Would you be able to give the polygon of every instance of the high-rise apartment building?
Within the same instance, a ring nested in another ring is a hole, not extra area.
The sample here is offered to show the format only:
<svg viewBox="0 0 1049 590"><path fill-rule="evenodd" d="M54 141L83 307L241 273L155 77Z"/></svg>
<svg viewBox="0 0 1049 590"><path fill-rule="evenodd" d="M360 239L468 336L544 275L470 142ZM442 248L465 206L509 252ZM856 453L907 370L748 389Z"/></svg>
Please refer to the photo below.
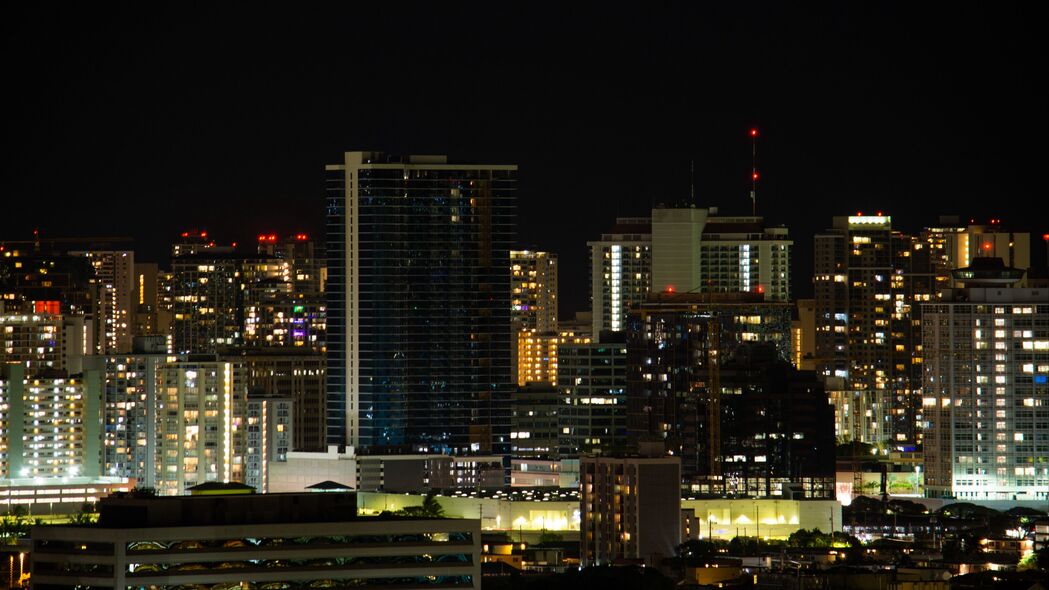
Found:
<svg viewBox="0 0 1049 590"><path fill-rule="evenodd" d="M532 383L526 386L518 387L512 399L512 408L510 436L511 440L511 451L514 457L533 457L552 458L558 455L558 414L561 407L561 396L556 387L546 383Z"/></svg>
<svg viewBox="0 0 1049 590"><path fill-rule="evenodd" d="M259 493L266 493L268 489L268 463L274 461L286 461L293 441L293 430L294 402L290 396L274 396L253 392L248 394L246 426L247 431L246 439L244 483L255 488Z"/></svg>
<svg viewBox="0 0 1049 590"><path fill-rule="evenodd" d="M325 360L322 354L300 350L269 349L265 350L252 350L223 356L222 360L232 362L242 367L248 391L269 396L289 396L292 400L292 448L297 451L308 451L317 452L326 450L327 444L325 433L325 399L326 371Z"/></svg>
<svg viewBox="0 0 1049 590"><path fill-rule="evenodd" d="M800 497L833 499L835 491L835 439L833 427L834 409L829 403L822 383L812 371L799 371L783 358L773 345L766 343L744 343L719 367L721 422L720 461L725 493L753 497Z"/></svg>
<svg viewBox="0 0 1049 590"><path fill-rule="evenodd" d="M978 257L995 257L1003 259L1006 265L1025 270L1031 266L1030 251L1030 234L1026 232L1014 232L1003 226L1000 219L991 219L985 224L976 224L974 219L968 224L964 224L955 216L941 216L936 226L924 228L919 237L930 248L933 266L943 288L960 286L952 277L951 270L969 266L972 260ZM1017 285L1026 286L1026 275Z"/></svg>
<svg viewBox="0 0 1049 590"><path fill-rule="evenodd" d="M258 252L263 258L245 261L242 271L245 280L244 307L244 345L255 348L299 348L322 352L325 344L325 303L322 290L320 265L313 243L306 234L299 233L282 240L274 234L259 235Z"/></svg>
<svg viewBox="0 0 1049 590"><path fill-rule="evenodd" d="M558 444L560 457L569 457L583 454L606 455L623 451L627 445L627 400L626 395L627 353L625 332L605 333L600 342L575 342L561 345L558 351L557 384L563 400L558 412Z"/></svg>
<svg viewBox="0 0 1049 590"><path fill-rule="evenodd" d="M87 366L100 370L104 373L102 417L103 455L103 475L132 478L142 487L156 488L158 479L158 463L162 459L158 453L158 425L163 413L159 405L158 388L158 369L178 362L181 358L164 352L165 345L161 344L159 352L136 351L132 354L92 357L84 362Z"/></svg>
<svg viewBox="0 0 1049 590"><path fill-rule="evenodd" d="M561 346L566 344L591 342L589 330L581 334L567 330L540 332L534 329L523 329L517 332L517 341L515 362L517 367L516 380L518 386L524 386L530 383L546 383L556 386L559 363L559 351Z"/></svg>
<svg viewBox="0 0 1049 590"><path fill-rule="evenodd" d="M798 299L795 304L797 317L792 320L791 333L791 360L795 367L800 370L812 371L816 370L816 363L815 328L816 324L815 313L815 299Z"/></svg>
<svg viewBox="0 0 1049 590"><path fill-rule="evenodd" d="M511 319L517 329L534 329L540 332L548 332L557 330L558 257L555 253L527 250L511 250L510 255L511 293Z"/></svg>
<svg viewBox="0 0 1049 590"><path fill-rule="evenodd" d="M0 363L19 363L25 367L29 375L34 375L49 369L62 370L66 368L65 356L63 352L63 316L48 313L0 312Z"/></svg>
<svg viewBox="0 0 1049 590"><path fill-rule="evenodd" d="M925 381L922 406L925 423L925 490L930 497L953 497L962 500L1021 500L1044 501L1049 497L1049 379L1049 289L1012 287L1021 280L1024 271L1005 266L999 258L974 258L968 267L954 271L952 280L963 287L945 290L940 300L925 305L923 321Z"/></svg>
<svg viewBox="0 0 1049 590"><path fill-rule="evenodd" d="M178 354L195 353L202 354L213 353L222 348L238 345L242 340L241 312L243 292L241 288L240 265L241 261L233 255L210 254L182 254L172 259L173 287L173 322L172 327L173 351Z"/></svg>
<svg viewBox="0 0 1049 590"><path fill-rule="evenodd" d="M396 156L374 152L346 152L340 163L327 166L328 279L326 284L328 328L327 432L330 444L350 444L364 448L407 447L430 451L509 451L509 397L512 391L509 253L515 241L516 165L452 164L443 156Z"/></svg>
<svg viewBox="0 0 1049 590"><path fill-rule="evenodd" d="M232 362L187 360L183 362L166 363L157 367L157 386L156 491L162 495L181 495L191 486L209 482L243 482L245 473L247 396L247 389L242 369Z"/></svg>
<svg viewBox="0 0 1049 590"><path fill-rule="evenodd" d="M909 237L893 230L890 216L881 215L865 216L834 217L833 228L815 237L815 294L817 371L826 379L833 398L839 402L838 413L846 411L842 403L851 403L849 411L864 418L865 426L857 432L845 433L846 438L872 443L915 444L918 440L921 348L917 338L919 320L918 305L933 294L935 279L929 269L928 250Z"/></svg>
<svg viewBox="0 0 1049 590"><path fill-rule="evenodd" d="M793 244L786 227L766 227L763 217L751 216L716 216L717 210L712 208L703 229L699 255L701 285L699 292L725 293L740 292L756 292L763 293L767 301L789 301L791 297L791 256Z"/></svg>
<svg viewBox="0 0 1049 590"><path fill-rule="evenodd" d="M97 352L103 354L130 353L135 308L133 307L134 279L134 252L130 250L84 250L69 252L74 256L84 257L89 261L94 273L93 282L97 285L99 317L95 324Z"/></svg>
<svg viewBox="0 0 1049 590"><path fill-rule="evenodd" d="M720 484L720 362L743 343L769 342L786 363L789 358L790 309L788 303L766 302L759 293L708 294L666 293L655 296L631 313L627 347L627 369L628 434L636 441L654 440L660 442L666 450L682 458L682 477L699 491L716 491Z"/></svg>
<svg viewBox="0 0 1049 590"><path fill-rule="evenodd" d="M617 218L615 226L598 240L588 242L590 257L590 295L592 314L592 332L595 339L599 339L602 332L625 330L628 310L645 301L651 287L652 259L652 218Z"/></svg>
<svg viewBox="0 0 1049 590"><path fill-rule="evenodd" d="M76 377L27 377L23 366L16 364L0 365L0 452L2 456L2 478L23 478L98 477L100 473L101 445L101 393L100 389L101 375L95 370Z"/></svg>
<svg viewBox="0 0 1049 590"><path fill-rule="evenodd" d="M681 543L681 475L680 460L676 457L658 456L654 457L583 457L580 462L581 561L583 566L609 565L619 560L643 560L647 566L656 567Z"/></svg>

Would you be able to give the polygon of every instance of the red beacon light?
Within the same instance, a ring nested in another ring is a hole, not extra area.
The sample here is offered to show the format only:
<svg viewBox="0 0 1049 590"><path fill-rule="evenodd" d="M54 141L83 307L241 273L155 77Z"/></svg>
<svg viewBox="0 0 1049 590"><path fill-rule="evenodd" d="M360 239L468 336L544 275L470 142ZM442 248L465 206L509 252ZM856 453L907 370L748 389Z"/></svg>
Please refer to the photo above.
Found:
<svg viewBox="0 0 1049 590"><path fill-rule="evenodd" d="M765 291L763 285L758 285L756 288L756 292L760 294L764 293Z"/></svg>
<svg viewBox="0 0 1049 590"><path fill-rule="evenodd" d="M987 242L982 245L982 248L986 251L987 251L991 250L993 246L990 242Z"/></svg>
<svg viewBox="0 0 1049 590"><path fill-rule="evenodd" d="M756 171L752 173L752 180L756 180L755 181L759 179L759 175Z"/></svg>
<svg viewBox="0 0 1049 590"><path fill-rule="evenodd" d="M1045 233L1042 237L1044 241L1045 241L1049 242L1049 233Z"/></svg>
<svg viewBox="0 0 1049 590"><path fill-rule="evenodd" d="M298 233L300 234L296 234L295 239L299 241L304 241L308 240L308 235L304 233Z"/></svg>
<svg viewBox="0 0 1049 590"><path fill-rule="evenodd" d="M207 238L207 233L206 231L202 231L201 233L200 231L200 237L203 238Z"/></svg>
<svg viewBox="0 0 1049 590"><path fill-rule="evenodd" d="M182 232L180 237L187 238L189 237L189 232Z"/></svg>
<svg viewBox="0 0 1049 590"><path fill-rule="evenodd" d="M757 137L758 133L758 130L755 128L751 128L750 131L750 136L753 137Z"/></svg>
<svg viewBox="0 0 1049 590"><path fill-rule="evenodd" d="M671 294L675 293L675 290L673 286L672 285L668 285L665 290L666 293L670 293Z"/></svg>

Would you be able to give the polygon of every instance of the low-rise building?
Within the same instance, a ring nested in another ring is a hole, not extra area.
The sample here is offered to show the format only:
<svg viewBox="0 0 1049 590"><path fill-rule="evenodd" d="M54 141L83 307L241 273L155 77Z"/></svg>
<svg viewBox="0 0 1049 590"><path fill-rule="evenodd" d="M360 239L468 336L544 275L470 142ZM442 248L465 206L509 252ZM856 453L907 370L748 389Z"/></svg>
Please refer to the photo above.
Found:
<svg viewBox="0 0 1049 590"><path fill-rule="evenodd" d="M129 588L224 587L411 587L436 585L453 588L480 589L481 538L478 520L383 517L358 517L354 493L227 495L110 498L101 503L99 523L87 526L35 526L32 530L31 572L34 588L91 587Z"/></svg>

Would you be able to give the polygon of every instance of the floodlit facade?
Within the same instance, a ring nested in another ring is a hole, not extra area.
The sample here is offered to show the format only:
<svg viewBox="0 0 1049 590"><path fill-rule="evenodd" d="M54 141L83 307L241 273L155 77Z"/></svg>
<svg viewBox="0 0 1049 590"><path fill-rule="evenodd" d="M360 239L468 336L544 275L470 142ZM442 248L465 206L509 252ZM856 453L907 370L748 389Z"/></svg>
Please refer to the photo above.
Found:
<svg viewBox="0 0 1049 590"><path fill-rule="evenodd" d="M976 258L971 267L954 272L954 280L966 286L945 291L940 301L925 306L923 326L926 360L924 393L926 492L931 497L952 497L962 500L1047 500L1049 491L1049 290L1011 287L1020 280L1023 271L1000 266L986 266L985 259Z"/></svg>
<svg viewBox="0 0 1049 590"><path fill-rule="evenodd" d="M182 495L189 487L208 482L244 482L245 475L247 392L242 368L230 362L189 360L184 362L168 363L157 368L157 456L156 488L159 495Z"/></svg>
<svg viewBox="0 0 1049 590"><path fill-rule="evenodd" d="M347 152L339 163L327 166L328 279L326 284L328 328L327 436L329 443L367 448L404 448L430 452L504 452L509 450L510 396L512 392L510 251L515 241L516 165L455 164L443 156L397 156L375 152Z"/></svg>
<svg viewBox="0 0 1049 590"><path fill-rule="evenodd" d="M95 370L78 377L26 378L23 366L13 364L0 367L0 448L3 454L2 471L4 478L27 478L98 477L100 473L101 442L101 375Z"/></svg>
<svg viewBox="0 0 1049 590"><path fill-rule="evenodd" d="M700 257L701 253L700 245L709 210L691 207L687 208L669 208L659 207L652 210L652 290L656 292L694 292L699 290L702 285Z"/></svg>
<svg viewBox="0 0 1049 590"><path fill-rule="evenodd" d="M590 254L590 295L592 314L592 333L595 339L599 339L601 333L607 331L622 331L626 329L626 320L629 309L645 301L651 286L652 260L652 218L618 218L611 231L602 235L600 239L587 243Z"/></svg>

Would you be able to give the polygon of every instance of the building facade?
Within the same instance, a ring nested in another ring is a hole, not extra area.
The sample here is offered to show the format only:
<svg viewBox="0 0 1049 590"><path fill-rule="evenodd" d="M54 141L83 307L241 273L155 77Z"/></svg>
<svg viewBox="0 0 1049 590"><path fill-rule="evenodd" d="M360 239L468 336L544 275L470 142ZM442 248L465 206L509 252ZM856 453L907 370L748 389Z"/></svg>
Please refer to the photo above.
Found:
<svg viewBox="0 0 1049 590"><path fill-rule="evenodd" d="M247 396L246 380L242 368L230 362L191 359L183 362L167 363L157 368L156 491L162 495L183 495L189 487L209 482L244 482L245 473Z"/></svg>
<svg viewBox="0 0 1049 590"><path fill-rule="evenodd" d="M704 486L719 486L721 481L720 468L720 363L743 343L768 342L785 362L789 359L790 308L786 303L766 302L759 293L712 294L661 294L631 313L627 347L627 381L628 435L636 441L655 440L664 445L666 450L681 458L681 470L686 483Z"/></svg>
<svg viewBox="0 0 1049 590"><path fill-rule="evenodd" d="M35 526L32 530L31 572L35 588L86 586L116 588L143 587L172 589L189 584L200 587L383 587L392 586L422 587L437 584L442 587L480 589L481 538L478 519L391 519L383 517L357 517L356 494L330 493L326 494L267 494L235 496L194 496L175 498L111 498L101 501L99 524L84 526Z"/></svg>
<svg viewBox="0 0 1049 590"><path fill-rule="evenodd" d="M272 462L285 462L292 447L294 403L290 396L272 396L253 392L248 394L246 423L247 427L246 442L244 483L263 493L268 492L268 465Z"/></svg>
<svg viewBox="0 0 1049 590"><path fill-rule="evenodd" d="M644 560L646 566L658 566L662 559L674 554L674 550L681 541L681 517L680 462L677 457L583 457L580 462L581 566L609 565L618 560Z"/></svg>
<svg viewBox="0 0 1049 590"><path fill-rule="evenodd" d="M629 309L645 301L651 286L652 260L652 218L618 218L610 232L603 234L600 239L588 242L590 257L590 297L592 313L592 333L595 339L599 338L601 333L608 331L622 331L626 329L626 320Z"/></svg>
<svg viewBox="0 0 1049 590"><path fill-rule="evenodd" d="M515 240L516 165L451 164L444 156L395 156L373 152L346 152L342 162L327 167L328 280L327 285L328 347L327 434L330 444L454 451L508 451L512 378L510 321L511 301L509 253Z"/></svg>
<svg viewBox="0 0 1049 590"><path fill-rule="evenodd" d="M962 500L1046 500L1049 493L1049 340L1049 290L1011 287L1020 281L1022 271L976 258L968 268L954 272L954 282L965 286L945 291L940 301L925 305L923 328L926 360L923 406L926 433L924 449L926 494L933 497L953 497Z"/></svg>
<svg viewBox="0 0 1049 590"><path fill-rule="evenodd" d="M99 477L101 462L101 375L95 370L78 377L27 377L21 364L0 365L0 451L2 455L2 477L9 479L26 478Z"/></svg>
<svg viewBox="0 0 1049 590"><path fill-rule="evenodd" d="M624 450L627 444L627 359L626 336L621 332L604 334L601 342L582 342L562 345L559 349L558 387L562 400L558 413L558 454L562 457L571 457L583 454L605 455Z"/></svg>

